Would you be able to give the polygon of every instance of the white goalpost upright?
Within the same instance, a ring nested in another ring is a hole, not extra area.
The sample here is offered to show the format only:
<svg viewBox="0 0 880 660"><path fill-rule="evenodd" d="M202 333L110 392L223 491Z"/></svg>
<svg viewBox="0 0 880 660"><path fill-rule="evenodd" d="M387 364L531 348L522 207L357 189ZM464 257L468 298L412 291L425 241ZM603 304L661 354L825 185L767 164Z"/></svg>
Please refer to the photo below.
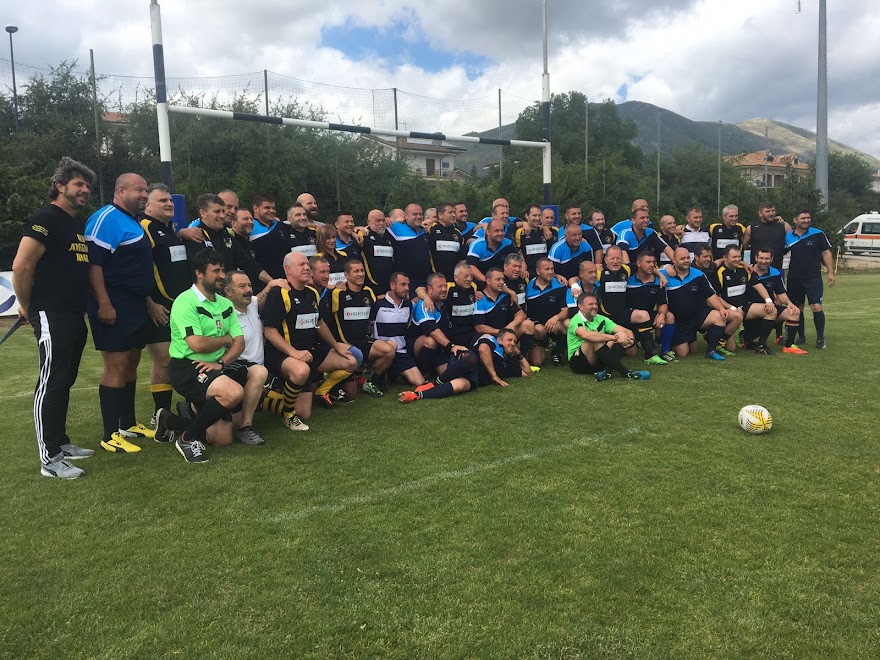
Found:
<svg viewBox="0 0 880 660"><path fill-rule="evenodd" d="M447 141L452 143L483 144L543 149L543 185L546 205L550 203L548 197L552 181L550 141L531 141L472 136L399 130L270 116L184 106L175 106L167 103L167 94L160 11L158 0L151 0L151 20L153 44L153 52L162 181L173 190L173 179L169 113L184 114L230 120L246 121L370 135L377 135L401 138L412 138Z"/></svg>

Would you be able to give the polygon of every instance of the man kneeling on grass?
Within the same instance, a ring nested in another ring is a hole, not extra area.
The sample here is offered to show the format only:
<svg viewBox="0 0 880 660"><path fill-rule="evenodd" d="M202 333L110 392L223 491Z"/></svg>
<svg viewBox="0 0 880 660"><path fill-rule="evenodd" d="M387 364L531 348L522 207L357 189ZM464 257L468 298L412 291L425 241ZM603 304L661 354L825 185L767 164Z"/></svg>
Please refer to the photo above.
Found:
<svg viewBox="0 0 880 660"><path fill-rule="evenodd" d="M505 379L531 376L532 368L516 346L516 334L512 329L502 328L495 337L484 333L475 344L475 351L470 351L458 346L452 349L452 356L449 360L445 371L434 381L418 387L413 391L404 391L398 397L400 402L407 403L425 399L438 399L466 392L479 386L486 386L494 383L504 387L509 386Z"/></svg>
<svg viewBox="0 0 880 660"><path fill-rule="evenodd" d="M582 292L577 299L578 311L571 320L568 331L569 364L573 372L580 374L595 374L597 382L609 379L615 371L626 378L634 380L647 380L651 374L647 371L633 371L624 366L621 361L625 349L634 345L634 337L632 332L598 313L598 302L595 294L591 292Z"/></svg>
<svg viewBox="0 0 880 660"><path fill-rule="evenodd" d="M188 422L164 409L157 412L157 429L183 432L176 441L176 447L187 462L196 463L206 462L204 441L223 447L232 443L232 418L245 397L245 387L252 378L262 382L265 378L265 370L256 370L250 375L247 363L239 359L245 345L241 328L232 303L220 295L225 281L224 265L218 252L206 248L194 255L191 261L195 280L193 287L176 298L170 314L171 335L169 377L175 390L199 409L195 418Z"/></svg>

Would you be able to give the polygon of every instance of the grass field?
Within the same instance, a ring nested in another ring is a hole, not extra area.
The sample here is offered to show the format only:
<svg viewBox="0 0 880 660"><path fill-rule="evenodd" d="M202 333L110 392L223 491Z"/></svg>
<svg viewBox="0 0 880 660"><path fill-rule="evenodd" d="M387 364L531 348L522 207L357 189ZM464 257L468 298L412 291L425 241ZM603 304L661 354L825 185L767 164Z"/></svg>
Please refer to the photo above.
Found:
<svg viewBox="0 0 880 660"><path fill-rule="evenodd" d="M533 380L450 399L402 406L391 396L379 401L362 399L340 411L317 411L308 434L287 434L276 417L257 417L266 446L211 450L208 465L187 465L172 447L147 442L139 455L99 454L79 463L88 473L73 483L40 478L30 409L37 368L34 338L24 329L0 349L0 434L3 505L0 515L0 658L261 658L265 657L528 658L876 658L880 653L880 447L877 441L880 313L880 274L842 274L826 299L829 349L802 356L744 354L720 364L697 358L655 369L648 383L613 380L600 384L549 365ZM88 348L72 398L70 433L76 443L98 449L100 359ZM736 412L747 403L763 403L774 415L774 430L767 436L748 436L737 427ZM139 386L140 420L147 421L152 410L148 388Z"/></svg>

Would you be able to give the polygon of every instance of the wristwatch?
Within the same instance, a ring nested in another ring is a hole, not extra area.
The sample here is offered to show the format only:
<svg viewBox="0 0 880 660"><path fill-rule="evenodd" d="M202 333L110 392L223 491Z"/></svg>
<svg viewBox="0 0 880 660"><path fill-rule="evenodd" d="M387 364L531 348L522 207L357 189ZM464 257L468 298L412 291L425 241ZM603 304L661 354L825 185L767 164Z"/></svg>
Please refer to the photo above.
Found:
<svg viewBox="0 0 880 660"><path fill-rule="evenodd" d="M222 358L219 358L215 361L222 367L220 368L224 368L226 365Z"/></svg>

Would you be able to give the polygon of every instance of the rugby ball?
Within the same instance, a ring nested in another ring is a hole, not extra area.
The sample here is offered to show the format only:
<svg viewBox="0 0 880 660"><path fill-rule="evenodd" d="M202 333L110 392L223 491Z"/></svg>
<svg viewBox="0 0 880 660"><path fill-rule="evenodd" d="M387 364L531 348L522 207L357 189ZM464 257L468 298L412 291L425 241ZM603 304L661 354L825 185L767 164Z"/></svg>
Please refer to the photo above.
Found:
<svg viewBox="0 0 880 660"><path fill-rule="evenodd" d="M740 410L738 416L739 423L742 429L747 432L753 434L762 434L771 430L772 426L772 418L770 412L764 407L757 405L747 405Z"/></svg>

